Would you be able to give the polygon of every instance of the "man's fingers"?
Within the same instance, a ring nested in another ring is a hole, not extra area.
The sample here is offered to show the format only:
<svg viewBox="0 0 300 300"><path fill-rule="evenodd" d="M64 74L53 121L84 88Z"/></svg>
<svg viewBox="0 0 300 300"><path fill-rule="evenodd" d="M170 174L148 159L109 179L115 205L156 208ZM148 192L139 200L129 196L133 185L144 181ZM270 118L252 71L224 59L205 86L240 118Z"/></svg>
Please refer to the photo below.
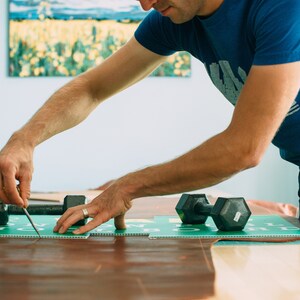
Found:
<svg viewBox="0 0 300 300"><path fill-rule="evenodd" d="M79 211L77 211L72 214L60 225L58 229L58 233L62 234L66 232L69 228L70 227L78 221L82 219L82 213Z"/></svg>
<svg viewBox="0 0 300 300"><path fill-rule="evenodd" d="M24 180L22 180L18 186L18 190L20 195L24 202L24 207L27 207L28 205L28 200L30 197L30 181Z"/></svg>
<svg viewBox="0 0 300 300"><path fill-rule="evenodd" d="M123 215L120 215L114 218L114 222L116 229L126 229L125 216L125 214L121 214Z"/></svg>
<svg viewBox="0 0 300 300"><path fill-rule="evenodd" d="M5 193L6 197L8 203L18 205L16 206L24 207L24 202L20 195L17 187L14 178L11 180L10 178L6 178L4 177L2 181L2 191Z"/></svg>
<svg viewBox="0 0 300 300"><path fill-rule="evenodd" d="M82 234L91 230L108 221L110 218L102 214L102 216L98 214L97 216L85 225L73 231L74 234ZM114 218L115 224L116 229L126 229L125 219L125 215L123 214Z"/></svg>
<svg viewBox="0 0 300 300"><path fill-rule="evenodd" d="M85 217L83 210L84 208L87 212L89 217L94 217L91 221L85 225L73 231L74 234L81 234L86 232L95 228L103 223L107 222L111 217L107 213L103 212L99 213L98 208L94 205L78 205L80 206L73 207L67 210L59 220L58 220L56 225L52 231L60 233L65 233L70 227L78 221L83 219ZM120 224L124 224L121 221Z"/></svg>
<svg viewBox="0 0 300 300"><path fill-rule="evenodd" d="M3 201L7 204L10 204L10 202L6 195L4 183L2 176L0 174L0 202L1 200Z"/></svg>
<svg viewBox="0 0 300 300"><path fill-rule="evenodd" d="M95 209L93 206L87 205L79 205L68 209L57 222L57 223L53 230L54 232L65 233L68 229L70 227L78 221L83 219L89 216L89 217L93 217L95 214ZM83 209L85 209L87 213L86 217Z"/></svg>
<svg viewBox="0 0 300 300"><path fill-rule="evenodd" d="M53 230L55 232L63 233L67 231L68 228L78 221L82 219L83 219L82 211L81 209L77 210L76 211L74 206L73 208L68 209L60 218L57 222L57 223Z"/></svg>
<svg viewBox="0 0 300 300"><path fill-rule="evenodd" d="M85 225L73 231L73 234L82 234L87 232L95 228L103 223L107 221L106 219L105 221L98 217L98 218L96 217L90 221Z"/></svg>

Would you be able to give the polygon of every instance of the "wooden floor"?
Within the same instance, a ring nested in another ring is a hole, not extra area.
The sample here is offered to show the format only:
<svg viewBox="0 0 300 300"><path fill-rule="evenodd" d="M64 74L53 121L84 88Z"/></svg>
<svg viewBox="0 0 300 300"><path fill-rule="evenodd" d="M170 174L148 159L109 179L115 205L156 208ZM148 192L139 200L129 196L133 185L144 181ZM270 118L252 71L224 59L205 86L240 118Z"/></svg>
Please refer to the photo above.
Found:
<svg viewBox="0 0 300 300"><path fill-rule="evenodd" d="M215 299L228 299L233 300L237 299L250 300L256 299L287 300L300 299L300 245L289 245L277 244L279 245L253 246L225 246L212 248L212 256L216 271L215 289L216 295Z"/></svg>
<svg viewBox="0 0 300 300"><path fill-rule="evenodd" d="M1 278L0 283L1 299L27 299L24 295L28 295L28 299L145 299L197 299L201 297L210 297L213 293L214 272L211 264L209 249L204 255L202 246L199 241L191 240L183 242L176 240L153 241L145 237L107 238L81 240L4 240L0 241Z"/></svg>
<svg viewBox="0 0 300 300"><path fill-rule="evenodd" d="M114 238L103 237L84 240L68 240L0 239L0 299L23 299L27 300L44 299L104 299L131 300L140 299L151 300L160 299L164 300L189 299L261 299L266 300L289 299L300 299L300 245L282 244L260 244L246 243L242 245L220 246L213 246L214 240L150 240L146 237L122 237ZM175 213L174 208L178 198L148 198L135 200L134 208L128 213L128 218L139 217L143 218Z"/></svg>

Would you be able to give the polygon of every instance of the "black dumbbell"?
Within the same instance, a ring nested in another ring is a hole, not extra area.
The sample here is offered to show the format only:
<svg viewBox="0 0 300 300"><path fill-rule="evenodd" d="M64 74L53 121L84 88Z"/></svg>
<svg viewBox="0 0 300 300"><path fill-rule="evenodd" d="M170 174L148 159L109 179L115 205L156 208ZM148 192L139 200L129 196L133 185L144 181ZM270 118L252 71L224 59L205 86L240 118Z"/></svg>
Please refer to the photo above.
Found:
<svg viewBox="0 0 300 300"><path fill-rule="evenodd" d="M211 205L205 194L183 194L175 208L182 222L186 224L204 224L209 216L212 217L218 229L224 231L239 231L244 228L251 214L251 212L244 198L227 198L219 197L214 205Z"/></svg>
<svg viewBox="0 0 300 300"><path fill-rule="evenodd" d="M61 215L69 208L80 205L85 204L87 201L85 195L67 195L64 199L63 205L59 204L32 204L27 207L27 210L30 215ZM23 209L17 206L13 205L7 205L3 204L0 199L0 225L6 225L9 220L9 215L24 215ZM83 219L79 221L73 225L80 226L86 224L86 219Z"/></svg>

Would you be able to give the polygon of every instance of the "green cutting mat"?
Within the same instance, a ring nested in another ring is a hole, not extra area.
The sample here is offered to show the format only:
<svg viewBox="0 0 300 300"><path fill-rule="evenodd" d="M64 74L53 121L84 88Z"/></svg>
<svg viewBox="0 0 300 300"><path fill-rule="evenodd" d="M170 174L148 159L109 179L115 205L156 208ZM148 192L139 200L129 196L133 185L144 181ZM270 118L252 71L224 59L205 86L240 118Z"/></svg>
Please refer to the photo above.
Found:
<svg viewBox="0 0 300 300"><path fill-rule="evenodd" d="M123 230L116 230L114 224L113 220L111 220L106 223L105 223L91 231L91 236L148 236L153 233L158 232L162 229L160 229L161 224L157 223L154 219L126 219L126 226L127 228Z"/></svg>
<svg viewBox="0 0 300 300"><path fill-rule="evenodd" d="M89 233L81 235L75 235L71 232L78 227L70 227L68 231L64 234L54 233L53 229L56 223L60 216L47 216L33 215L32 218L34 223L39 231L42 238L52 239L85 239L89 237ZM15 216L10 216L8 224L4 226L0 224L0 237L27 238L38 238L37 234L30 223L25 215L17 215Z"/></svg>
<svg viewBox="0 0 300 300"><path fill-rule="evenodd" d="M300 229L282 218L274 215L262 216L252 216L243 231L229 232L223 232L218 230L210 217L205 224L199 225L193 225L183 224L177 216L157 216L152 219L126 219L127 229L123 230L116 230L114 226L113 220L103 224L90 232L82 235L73 235L72 232L76 227L71 227L66 234L53 233L53 229L57 221L60 216L39 216L34 215L32 218L41 234L42 238L52 238L81 239L85 239L91 236L149 236L150 239L169 238L236 238L240 239L247 238L283 238L300 237ZM19 216L10 216L10 220L8 224L4 226L0 226L0 237L29 238L36 238L37 235L25 216L21 215Z"/></svg>
<svg viewBox="0 0 300 300"><path fill-rule="evenodd" d="M300 229L277 215L267 215L263 216L259 216L252 216L249 220L243 231L233 231L227 232L218 230L214 224L212 219L209 217L205 224L199 225L195 225L183 224L177 215L173 217L159 216L155 217L154 221L160 225L160 231L150 235L149 238L223 238L236 238L240 239L247 238L285 238L298 237L300 240Z"/></svg>

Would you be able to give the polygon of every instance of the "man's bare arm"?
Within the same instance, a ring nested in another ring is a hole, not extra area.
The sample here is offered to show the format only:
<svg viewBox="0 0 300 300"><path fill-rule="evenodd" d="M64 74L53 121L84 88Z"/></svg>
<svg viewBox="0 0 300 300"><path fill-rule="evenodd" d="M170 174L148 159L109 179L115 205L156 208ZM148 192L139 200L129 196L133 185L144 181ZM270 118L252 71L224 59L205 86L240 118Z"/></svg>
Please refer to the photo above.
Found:
<svg viewBox="0 0 300 300"><path fill-rule="evenodd" d="M154 166L129 174L121 179L119 183L122 187L133 198L144 196L177 193L211 186L223 181L241 171L255 166L259 163L291 106L299 91L300 83L300 62L270 66L253 66L238 101L230 124L226 130L208 140L196 148L176 159L160 165Z"/></svg>
<svg viewBox="0 0 300 300"><path fill-rule="evenodd" d="M58 133L75 126L81 122L103 101L113 95L130 86L146 76L162 62L164 58L143 48L133 37L126 45L106 60L100 65L84 73L76 78L53 94L50 98L23 128L16 133L19 139L21 135L24 142L34 147L45 140Z"/></svg>
<svg viewBox="0 0 300 300"><path fill-rule="evenodd" d="M63 131L75 126L81 122L103 101L118 92L133 84L146 76L158 66L165 58L149 51L142 46L133 37L126 45L110 57L100 65L74 79L56 92L50 98L31 119L28 123L24 125L21 129L14 133L6 145L0 153L0 198L6 202L23 206L27 206L27 199L30 194L30 184L32 176L33 168L32 158L34 149L37 145L57 134ZM16 180L19 181L21 198L16 187Z"/></svg>

